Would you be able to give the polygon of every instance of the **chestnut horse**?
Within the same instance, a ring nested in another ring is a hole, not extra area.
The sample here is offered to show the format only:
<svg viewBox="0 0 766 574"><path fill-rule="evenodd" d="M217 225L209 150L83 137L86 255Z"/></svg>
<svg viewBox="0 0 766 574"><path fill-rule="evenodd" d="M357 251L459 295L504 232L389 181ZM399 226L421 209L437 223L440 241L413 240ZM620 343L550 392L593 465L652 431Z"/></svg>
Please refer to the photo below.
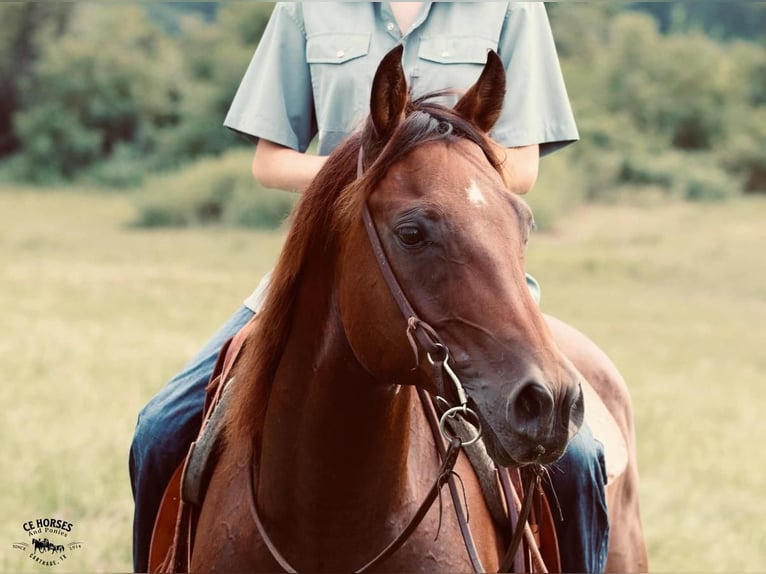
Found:
<svg viewBox="0 0 766 574"><path fill-rule="evenodd" d="M263 308L234 371L234 384L226 420L226 435L201 508L189 567L195 571L274 571L287 568L316 571L352 571L368 563L404 531L444 468L417 390L445 396L458 412L478 420L487 452L498 466L545 465L558 459L583 421L581 374L562 353L526 285L524 254L533 216L524 201L504 188L487 134L501 113L506 75L500 59L492 52L478 82L450 110L427 99L409 100L399 48L382 61L373 81L370 116L364 127L338 147L299 202ZM472 571L452 498L445 496L434 502L397 550L372 565L375 571ZM499 568L509 536L494 523L473 469L461 451L452 471L460 476L476 550L484 569ZM642 569L643 544L631 494L619 520L635 521L626 540L618 523L611 526L619 556L610 556L610 567L623 570ZM628 413L625 431L629 441L633 423ZM432 362L437 354L443 368L437 374Z"/></svg>

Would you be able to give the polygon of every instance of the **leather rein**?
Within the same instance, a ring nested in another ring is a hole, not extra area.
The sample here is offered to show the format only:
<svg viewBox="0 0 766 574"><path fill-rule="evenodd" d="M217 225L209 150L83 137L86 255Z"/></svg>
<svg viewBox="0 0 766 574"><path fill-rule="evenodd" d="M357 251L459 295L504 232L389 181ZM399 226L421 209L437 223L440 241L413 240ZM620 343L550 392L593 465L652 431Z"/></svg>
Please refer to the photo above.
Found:
<svg viewBox="0 0 766 574"><path fill-rule="evenodd" d="M413 350L417 365L419 361L418 348L423 349L432 368L437 390L436 403L443 407L441 417L437 414L430 396L418 386L417 391L426 413L442 462L440 469L425 498L400 534L372 559L353 572L365 572L389 557L403 545L416 529L438 497L444 484L448 485L463 539L474 571L485 572L468 525L467 512L463 507L454 469L461 449L479 440L482 432L478 416L468 405L468 399L459 379L449 364L450 357L449 350L432 327L419 318L395 276L386 255L366 201L361 215L376 260L391 293L406 321L406 336ZM509 546L500 564L499 572L520 571L524 563L519 550L532 505L533 493L540 483L540 471L536 466L525 492L518 515ZM267 532L257 507L257 475L253 464L249 464L250 497L249 502L252 517L263 542L273 558L285 572L298 572L281 553ZM476 434L465 441L449 430L449 422L459 415L472 419L477 426ZM505 474L500 472L501 484L510 517L515 509L512 487ZM363 175L363 148L359 149L357 179ZM450 394L457 399L458 405L453 405L447 398ZM449 447L445 447L442 437L446 440ZM445 384L447 380L451 383L451 389Z"/></svg>

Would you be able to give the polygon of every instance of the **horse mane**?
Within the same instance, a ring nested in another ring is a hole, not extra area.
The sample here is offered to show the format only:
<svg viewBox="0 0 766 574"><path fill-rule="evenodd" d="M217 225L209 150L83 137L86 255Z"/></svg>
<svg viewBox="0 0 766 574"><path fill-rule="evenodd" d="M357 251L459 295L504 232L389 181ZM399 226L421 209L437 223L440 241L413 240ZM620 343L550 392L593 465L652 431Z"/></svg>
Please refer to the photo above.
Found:
<svg viewBox="0 0 766 574"><path fill-rule="evenodd" d="M258 450L272 383L291 330L294 306L302 279L302 271L309 260L334 261L337 239L349 225L361 218L361 206L394 163L418 146L433 141L451 142L460 139L467 139L479 145L496 170L500 169L486 134L449 108L434 102L433 98L443 96L446 92L436 92L407 103L404 118L387 141L379 141L369 117L360 130L352 134L335 149L294 208L291 225L280 256L273 272L267 294L255 327L245 344L235 371L237 382L230 411L226 413L226 439L233 444L246 444ZM362 176L357 178L360 150L364 159Z"/></svg>

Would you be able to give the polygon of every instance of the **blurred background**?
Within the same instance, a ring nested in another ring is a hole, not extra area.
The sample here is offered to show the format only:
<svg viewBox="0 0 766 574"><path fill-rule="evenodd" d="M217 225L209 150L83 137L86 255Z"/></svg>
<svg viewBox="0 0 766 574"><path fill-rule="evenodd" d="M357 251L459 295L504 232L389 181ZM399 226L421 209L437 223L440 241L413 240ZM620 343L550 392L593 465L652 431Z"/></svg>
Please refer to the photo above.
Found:
<svg viewBox="0 0 766 574"><path fill-rule="evenodd" d="M3 181L50 185L78 182L110 189L163 190L141 207L139 225L183 225L218 222L240 225L264 225L269 217L256 216L259 194L236 194L246 182L223 182L229 172L226 157L250 146L219 126L271 12L269 3L90 3L26 2L0 6L0 177ZM766 10L762 2L729 2L598 3L551 3L549 11L582 140L565 158L568 185L556 198L572 204L652 189L690 200L710 200L766 190L766 115L766 55L763 44ZM154 185L152 178L172 171L175 178ZM183 197L169 196L177 186L184 188ZM207 177L194 177L201 161ZM275 225L283 214L276 209Z"/></svg>
<svg viewBox="0 0 766 574"><path fill-rule="evenodd" d="M72 522L84 546L56 570L129 571L132 501L127 474L127 453L138 410L239 304L277 257L295 195L259 187L248 172L253 147L222 127L223 118L273 8L266 2L81 3L77 1L0 3L0 330L0 403L6 407L0 421L0 571L47 571L11 545L25 539L22 523L48 515ZM766 277L763 254L766 213L766 3L697 1L650 3L548 3L548 10L582 141L542 161L540 181L529 197L539 228L530 245L529 269L543 285L543 309L583 329L615 359L633 392L642 479L642 504L653 571L766 571L766 474L764 409Z"/></svg>

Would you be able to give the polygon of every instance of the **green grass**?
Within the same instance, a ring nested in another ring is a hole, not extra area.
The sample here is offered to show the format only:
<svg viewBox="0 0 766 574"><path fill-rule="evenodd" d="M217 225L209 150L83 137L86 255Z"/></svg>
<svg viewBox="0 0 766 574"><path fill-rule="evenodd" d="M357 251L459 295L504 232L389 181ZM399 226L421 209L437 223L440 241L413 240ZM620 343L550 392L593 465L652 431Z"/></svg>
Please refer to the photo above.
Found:
<svg viewBox="0 0 766 574"><path fill-rule="evenodd" d="M580 209L561 222L558 232L534 239L529 268L543 283L543 308L584 330L610 354L622 371L632 391L637 424L643 517L649 544L651 569L658 571L762 571L766 569L766 498L766 476L763 472L766 398L762 388L766 372L766 356L763 345L766 322L766 269L763 256L765 201L753 199L712 205L667 204L639 207L618 206Z"/></svg>
<svg viewBox="0 0 766 574"><path fill-rule="evenodd" d="M49 515L75 523L74 537L85 545L54 571L125 571L131 569L130 552L132 503L127 471L127 455L137 411L240 303L274 261L283 233L201 229L148 230L131 228L135 212L129 196L72 191L38 191L0 189L0 357L0 403L5 409L0 421L0 571L43 571L10 544L24 540L23 522ZM530 242L529 269L543 284L543 309L583 329L616 360L632 389L638 429L643 517L650 548L651 568L656 571L766 571L766 479L763 455L766 361L762 343L766 318L766 267L763 263L765 201L745 199L717 204L655 204L585 207L569 212Z"/></svg>
<svg viewBox="0 0 766 574"><path fill-rule="evenodd" d="M0 193L0 370L5 379L0 389L4 413L0 420L0 460L4 461L0 482L0 571L34 571L36 565L10 544L27 538L21 527L24 521L52 515L75 523L74 537L86 543L57 570L94 571L130 571L130 553L132 501L127 472L128 451L137 412L159 387L198 349L228 315L234 311L272 263L282 237L277 234L219 230L138 231L127 226L135 216L128 197L91 193L7 191Z"/></svg>

